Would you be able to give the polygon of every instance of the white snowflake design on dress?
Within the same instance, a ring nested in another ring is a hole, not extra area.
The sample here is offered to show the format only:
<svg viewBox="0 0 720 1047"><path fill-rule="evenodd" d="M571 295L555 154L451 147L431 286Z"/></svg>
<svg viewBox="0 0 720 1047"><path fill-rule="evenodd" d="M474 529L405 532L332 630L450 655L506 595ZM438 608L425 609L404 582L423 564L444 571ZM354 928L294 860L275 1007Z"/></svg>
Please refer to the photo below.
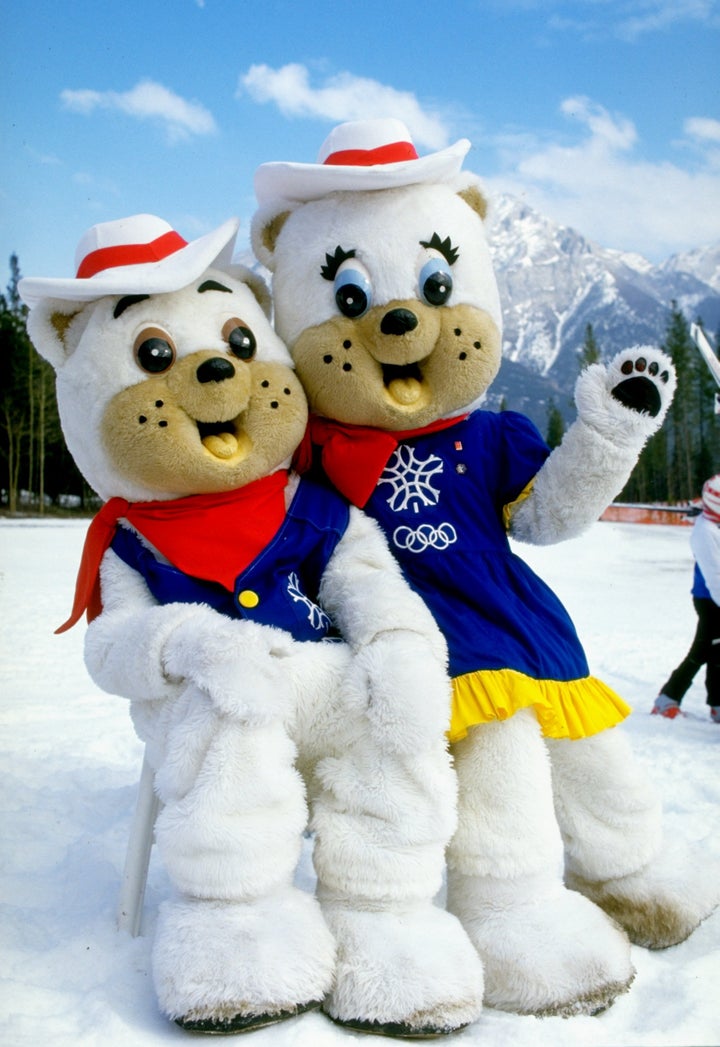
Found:
<svg viewBox="0 0 720 1047"><path fill-rule="evenodd" d="M444 470L443 459L431 453L427 459L418 459L413 447L400 444L385 469L378 483L391 485L391 494L386 500L392 511L400 512L408 508L418 514L422 508L437 505L440 499L440 492L432 483L432 479ZM436 526L424 522L414 529L407 526L397 527L392 536L393 545L413 553L421 553L429 549L444 550L458 540L456 529L447 521Z"/></svg>
<svg viewBox="0 0 720 1047"><path fill-rule="evenodd" d="M292 572L288 577L288 592L293 601L302 603L308 608L308 619L312 627L317 630L327 630L330 625L330 619L328 615L302 591L299 579L296 573Z"/></svg>
<svg viewBox="0 0 720 1047"><path fill-rule="evenodd" d="M392 511L397 512L410 508L417 513L424 506L432 506L438 504L440 493L432 484L433 477L442 472L444 467L443 459L431 454L427 459L422 460L418 459L412 446L401 444L393 454L378 482L378 486L389 484L393 490L387 500Z"/></svg>

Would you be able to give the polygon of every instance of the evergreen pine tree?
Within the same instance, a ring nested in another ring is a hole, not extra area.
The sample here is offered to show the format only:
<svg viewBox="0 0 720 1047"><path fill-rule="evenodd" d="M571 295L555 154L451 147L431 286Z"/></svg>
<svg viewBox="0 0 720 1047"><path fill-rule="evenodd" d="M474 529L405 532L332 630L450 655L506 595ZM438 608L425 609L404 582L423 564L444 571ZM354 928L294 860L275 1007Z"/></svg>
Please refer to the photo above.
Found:
<svg viewBox="0 0 720 1047"><path fill-rule="evenodd" d="M565 427L563 417L554 400L552 398L548 404L548 417L546 437L546 442L551 449L557 447L562 441Z"/></svg>
<svg viewBox="0 0 720 1047"><path fill-rule="evenodd" d="M587 323L585 331L585 337L582 345L578 353L578 357L580 369L585 369L588 365L601 361L601 355L600 348L595 338L592 323Z"/></svg>

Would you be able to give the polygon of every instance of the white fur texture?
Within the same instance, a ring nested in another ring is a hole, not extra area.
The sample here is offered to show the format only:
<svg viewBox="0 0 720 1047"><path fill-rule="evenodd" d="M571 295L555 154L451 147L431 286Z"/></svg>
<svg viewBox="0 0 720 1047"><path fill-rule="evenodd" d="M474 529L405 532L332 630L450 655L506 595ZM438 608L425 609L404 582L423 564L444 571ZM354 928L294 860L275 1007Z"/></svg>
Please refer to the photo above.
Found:
<svg viewBox="0 0 720 1047"><path fill-rule="evenodd" d="M153 975L161 1008L170 1018L207 1019L229 1019L239 1015L273 1015L313 1001L321 1001L333 983L336 947L315 899L291 886L258 900L248 900L234 905L219 901L199 902L190 898L166 902L161 906L153 952Z"/></svg>
<svg viewBox="0 0 720 1047"><path fill-rule="evenodd" d="M566 889L556 876L542 875L508 878L468 876L455 872L448 879L448 906L457 914L483 960L485 972L485 1004L520 1014L551 1015L593 1014L608 1007L618 995L627 990L634 976L628 941L623 931L586 898Z"/></svg>
<svg viewBox="0 0 720 1047"><path fill-rule="evenodd" d="M663 837L662 814L654 788L632 756L631 748L619 727L579 741L553 740L547 741L552 762L556 807L565 842L566 882L595 901L623 925L633 942L652 948L662 948L683 941L720 901L720 870L701 861Z"/></svg>
<svg viewBox="0 0 720 1047"><path fill-rule="evenodd" d="M326 901L324 905L325 916L338 944L337 973L335 984L326 1001L325 1009L334 1019L352 1026L363 1013L366 1021L383 1024L398 1023L418 1032L427 1026L444 1031L451 1031L477 1019L478 998L482 995L483 975L481 963L460 925L449 913L429 905L391 908L362 911Z"/></svg>

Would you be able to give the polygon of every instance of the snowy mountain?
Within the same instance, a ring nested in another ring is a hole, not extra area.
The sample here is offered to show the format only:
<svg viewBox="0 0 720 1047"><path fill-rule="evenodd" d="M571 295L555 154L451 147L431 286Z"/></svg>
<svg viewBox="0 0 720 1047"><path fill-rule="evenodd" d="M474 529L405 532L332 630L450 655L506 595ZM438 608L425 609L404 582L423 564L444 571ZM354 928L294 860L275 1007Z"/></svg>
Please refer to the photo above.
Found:
<svg viewBox="0 0 720 1047"><path fill-rule="evenodd" d="M578 372L577 353L583 343L589 323L604 357L632 344L659 344L664 340L671 303L674 299L690 321L701 317L711 333L720 325L720 244L677 255L656 267L639 255L601 248L573 229L557 225L516 198L502 195L494 201L488 226L504 312L504 364L487 403L494 407L504 398L506 406L527 412L544 431L550 397L563 413L568 413L574 382Z"/></svg>

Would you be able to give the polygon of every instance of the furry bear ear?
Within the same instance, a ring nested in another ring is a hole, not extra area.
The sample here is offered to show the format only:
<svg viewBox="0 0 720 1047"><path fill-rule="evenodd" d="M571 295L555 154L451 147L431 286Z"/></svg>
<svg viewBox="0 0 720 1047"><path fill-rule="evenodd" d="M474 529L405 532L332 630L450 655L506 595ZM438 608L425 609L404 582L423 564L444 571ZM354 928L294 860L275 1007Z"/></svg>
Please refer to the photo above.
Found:
<svg viewBox="0 0 720 1047"><path fill-rule="evenodd" d="M277 241L281 231L293 208L291 204L283 203L260 209L253 218L251 225L251 239L254 252L259 261L270 271L274 271L274 258Z"/></svg>
<svg viewBox="0 0 720 1047"><path fill-rule="evenodd" d="M270 319L272 311L272 301L269 289L265 281L260 276L248 268L241 277L242 282L245 283L261 307L266 316Z"/></svg>
<svg viewBox="0 0 720 1047"><path fill-rule="evenodd" d="M41 301L30 310L27 322L27 330L33 344L40 355L50 362L56 371L60 369L77 346L88 319L91 310L87 310L84 317L80 315L89 303L83 302L49 298Z"/></svg>
<svg viewBox="0 0 720 1047"><path fill-rule="evenodd" d="M478 184L474 182L459 190L458 195L477 213L481 220L485 220L488 209L487 201Z"/></svg>

